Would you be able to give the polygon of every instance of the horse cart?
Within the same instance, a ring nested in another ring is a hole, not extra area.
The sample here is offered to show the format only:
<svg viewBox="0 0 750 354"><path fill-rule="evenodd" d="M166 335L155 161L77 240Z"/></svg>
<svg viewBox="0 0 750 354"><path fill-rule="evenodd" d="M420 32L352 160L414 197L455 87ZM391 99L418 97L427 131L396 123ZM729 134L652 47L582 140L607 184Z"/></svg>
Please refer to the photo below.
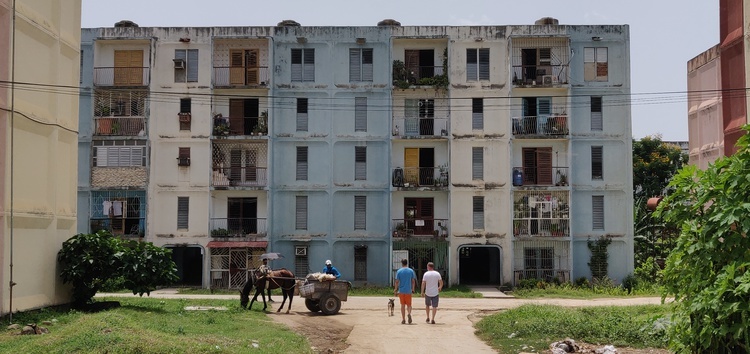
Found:
<svg viewBox="0 0 750 354"><path fill-rule="evenodd" d="M341 307L341 301L347 301L348 295L348 291L351 286L349 282L336 280L328 281L321 281L312 277L307 277L299 290L300 296L305 299L305 306L312 312L321 312L326 315L333 315L338 313Z"/></svg>

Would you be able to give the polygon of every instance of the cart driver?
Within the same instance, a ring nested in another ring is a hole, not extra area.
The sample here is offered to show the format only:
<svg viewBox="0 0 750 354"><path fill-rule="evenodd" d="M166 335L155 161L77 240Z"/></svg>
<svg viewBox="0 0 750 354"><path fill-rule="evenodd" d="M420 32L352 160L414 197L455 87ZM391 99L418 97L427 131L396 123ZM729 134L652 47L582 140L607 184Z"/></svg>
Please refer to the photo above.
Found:
<svg viewBox="0 0 750 354"><path fill-rule="evenodd" d="M262 275L262 279L265 279L265 288L267 289L269 302L274 302L271 298L270 280L271 276L271 269L268 265L268 261L267 257L262 259L262 263L258 268L258 272Z"/></svg>
<svg viewBox="0 0 750 354"><path fill-rule="evenodd" d="M339 271L334 267L333 266L331 260L326 260L325 262L325 266L323 269L323 273L327 274L331 274L335 276L337 280L341 275Z"/></svg>

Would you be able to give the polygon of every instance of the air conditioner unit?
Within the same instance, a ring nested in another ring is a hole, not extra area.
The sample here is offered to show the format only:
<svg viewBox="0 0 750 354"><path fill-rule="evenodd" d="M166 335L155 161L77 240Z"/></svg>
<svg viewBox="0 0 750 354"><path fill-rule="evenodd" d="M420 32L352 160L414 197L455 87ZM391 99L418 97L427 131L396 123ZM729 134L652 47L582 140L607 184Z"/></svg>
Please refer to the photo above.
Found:
<svg viewBox="0 0 750 354"><path fill-rule="evenodd" d="M183 59L173 59L175 69L185 69L185 60Z"/></svg>
<svg viewBox="0 0 750 354"><path fill-rule="evenodd" d="M307 256L307 247L295 247L295 256Z"/></svg>
<svg viewBox="0 0 750 354"><path fill-rule="evenodd" d="M178 113L179 119L180 122L189 123L191 120L191 113L187 113L181 112L182 113Z"/></svg>
<svg viewBox="0 0 750 354"><path fill-rule="evenodd" d="M545 75L541 78L543 79L542 82L545 85L551 85L553 82L553 76L551 75Z"/></svg>
<svg viewBox="0 0 750 354"><path fill-rule="evenodd" d="M190 166L190 158L188 157L178 157L178 166Z"/></svg>

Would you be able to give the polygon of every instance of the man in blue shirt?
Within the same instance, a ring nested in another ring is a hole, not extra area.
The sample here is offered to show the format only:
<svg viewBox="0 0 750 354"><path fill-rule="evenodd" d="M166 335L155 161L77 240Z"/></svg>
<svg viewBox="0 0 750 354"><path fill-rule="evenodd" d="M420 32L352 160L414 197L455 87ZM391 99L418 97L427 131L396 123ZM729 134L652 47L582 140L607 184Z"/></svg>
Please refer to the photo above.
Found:
<svg viewBox="0 0 750 354"><path fill-rule="evenodd" d="M326 260L325 262L325 266L323 269L323 273L335 275L336 279L340 278L341 274L340 273L336 268L332 266L332 264L331 260Z"/></svg>
<svg viewBox="0 0 750 354"><path fill-rule="evenodd" d="M402 267L397 271L395 281L394 295L398 295L401 306L402 324L406 323L405 314L406 316L408 311L408 323L412 324L411 310L412 312L412 294L416 287L416 280L417 278L414 270L408 267L408 259L401 259Z"/></svg>

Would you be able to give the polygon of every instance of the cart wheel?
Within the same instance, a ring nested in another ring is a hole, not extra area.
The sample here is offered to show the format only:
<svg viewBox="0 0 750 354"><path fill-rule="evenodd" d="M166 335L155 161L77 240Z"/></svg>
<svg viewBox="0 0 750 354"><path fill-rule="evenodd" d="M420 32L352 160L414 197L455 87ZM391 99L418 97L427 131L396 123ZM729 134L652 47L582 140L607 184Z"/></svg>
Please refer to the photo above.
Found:
<svg viewBox="0 0 750 354"><path fill-rule="evenodd" d="M313 312L317 312L321 310L319 306L319 302L315 300L311 299L305 299L305 305L309 311Z"/></svg>
<svg viewBox="0 0 750 354"><path fill-rule="evenodd" d="M335 294L329 293L321 296L319 306L322 313L326 315L332 315L338 313L341 307L341 301Z"/></svg>

